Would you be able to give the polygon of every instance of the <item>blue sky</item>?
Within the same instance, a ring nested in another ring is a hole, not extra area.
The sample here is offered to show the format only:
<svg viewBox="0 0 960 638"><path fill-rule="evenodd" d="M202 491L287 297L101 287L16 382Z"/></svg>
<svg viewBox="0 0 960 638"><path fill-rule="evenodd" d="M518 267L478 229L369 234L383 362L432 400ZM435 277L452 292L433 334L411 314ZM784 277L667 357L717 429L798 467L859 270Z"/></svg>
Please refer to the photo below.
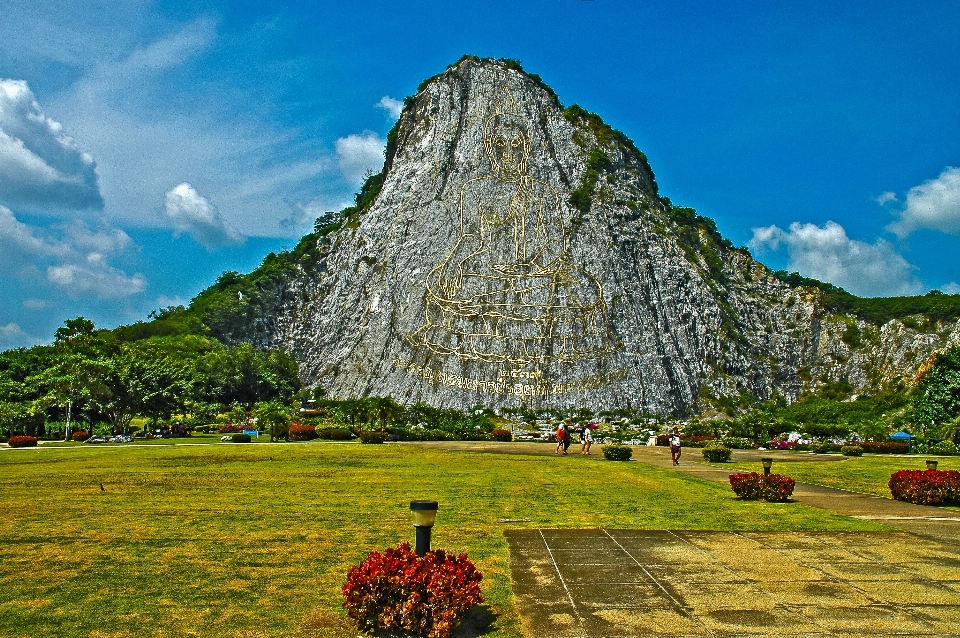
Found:
<svg viewBox="0 0 960 638"><path fill-rule="evenodd" d="M383 139L395 119L397 102L465 53L518 59L555 89L565 105L578 103L629 135L648 156L664 195L715 219L722 233L767 264L836 283L860 295L920 294L932 288L960 293L960 2L636 2L632 0L486 0L482 2L189 2L0 0L0 349L47 342L64 319L83 314L107 328L145 318L152 309L187 302L225 270L250 271L269 251L292 247L319 214L349 202L365 171L381 164Z"/></svg>

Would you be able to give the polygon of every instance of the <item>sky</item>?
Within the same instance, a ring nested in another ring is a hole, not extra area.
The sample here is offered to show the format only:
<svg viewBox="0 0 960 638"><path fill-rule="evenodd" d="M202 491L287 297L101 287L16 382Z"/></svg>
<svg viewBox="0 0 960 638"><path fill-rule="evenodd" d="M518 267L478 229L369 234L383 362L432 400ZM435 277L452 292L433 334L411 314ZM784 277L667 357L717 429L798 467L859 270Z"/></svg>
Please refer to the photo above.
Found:
<svg viewBox="0 0 960 638"><path fill-rule="evenodd" d="M649 158L663 196L715 219L722 234L772 268L799 272L869 297L960 290L960 1L836 1L803 3L633 0L335 1L292 2L0 0L0 350L49 342L64 320L82 315L107 328L146 319L152 310L187 303L226 269L249 273L269 252L292 248L320 214L348 205L367 170L380 170L386 133L396 120L403 97L464 54L516 59L552 87L565 105L579 104L627 134Z"/></svg>

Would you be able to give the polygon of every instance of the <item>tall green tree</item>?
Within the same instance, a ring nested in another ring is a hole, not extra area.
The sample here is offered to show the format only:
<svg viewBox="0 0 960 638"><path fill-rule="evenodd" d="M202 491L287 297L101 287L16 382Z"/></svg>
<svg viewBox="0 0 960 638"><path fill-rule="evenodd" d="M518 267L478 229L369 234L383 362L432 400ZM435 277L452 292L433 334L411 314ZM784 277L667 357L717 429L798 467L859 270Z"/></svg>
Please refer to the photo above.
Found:
<svg viewBox="0 0 960 638"><path fill-rule="evenodd" d="M938 425L950 422L960 415L960 346L955 346L937 355L930 369L924 374L915 388L913 404L914 408L913 420L915 426L922 433L935 430Z"/></svg>

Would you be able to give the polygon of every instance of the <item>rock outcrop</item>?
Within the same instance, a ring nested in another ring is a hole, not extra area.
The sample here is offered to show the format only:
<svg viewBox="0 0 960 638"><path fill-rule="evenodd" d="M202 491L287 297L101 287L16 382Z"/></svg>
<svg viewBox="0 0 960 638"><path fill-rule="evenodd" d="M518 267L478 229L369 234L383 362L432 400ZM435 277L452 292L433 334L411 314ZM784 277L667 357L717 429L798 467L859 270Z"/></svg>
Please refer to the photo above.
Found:
<svg viewBox="0 0 960 638"><path fill-rule="evenodd" d="M931 353L958 337L956 325L936 325L923 332L894 321L881 328L826 312L816 289L790 287L719 235L711 222L660 197L647 160L626 138L580 108L563 109L552 91L511 63L467 58L429 81L410 99L390 140L379 195L345 220L341 229L318 240L318 258L289 281L276 317L271 318L273 341L295 355L307 384L324 386L333 397L389 395L400 401L464 408L477 404L644 409L654 413L676 413L743 396L794 398L818 382L847 378L858 388L908 381Z"/></svg>

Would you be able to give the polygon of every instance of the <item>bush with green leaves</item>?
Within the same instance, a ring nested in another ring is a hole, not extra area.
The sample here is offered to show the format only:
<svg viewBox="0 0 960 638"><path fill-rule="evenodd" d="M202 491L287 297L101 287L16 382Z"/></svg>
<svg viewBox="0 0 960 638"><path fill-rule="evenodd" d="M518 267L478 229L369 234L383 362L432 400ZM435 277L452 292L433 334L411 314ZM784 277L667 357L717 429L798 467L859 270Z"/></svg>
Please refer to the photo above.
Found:
<svg viewBox="0 0 960 638"><path fill-rule="evenodd" d="M704 447L701 452L704 459L712 463L724 463L729 461L732 455L732 449L717 443L713 443Z"/></svg>
<svg viewBox="0 0 960 638"><path fill-rule="evenodd" d="M848 457L862 457L864 449L860 446L854 445L843 445L841 448L841 454Z"/></svg>
<svg viewBox="0 0 960 638"><path fill-rule="evenodd" d="M829 441L816 441L809 444L809 448L811 452L817 453L821 453L825 454L836 450L837 446L833 443Z"/></svg>
<svg viewBox="0 0 960 638"><path fill-rule="evenodd" d="M613 444L608 444L601 447L605 459L615 461L629 461L632 457L632 447L619 443L615 443Z"/></svg>
<svg viewBox="0 0 960 638"><path fill-rule="evenodd" d="M387 432L366 430L361 432L359 436L361 443L366 444L382 444L387 441L389 436Z"/></svg>
<svg viewBox="0 0 960 638"><path fill-rule="evenodd" d="M949 441L942 441L928 447L928 453L938 455L957 455L960 451L958 451L958 446Z"/></svg>
<svg viewBox="0 0 960 638"><path fill-rule="evenodd" d="M318 434L320 439L325 440L353 440L353 435L349 429L343 428L333 428L328 427L319 429Z"/></svg>
<svg viewBox="0 0 960 638"><path fill-rule="evenodd" d="M751 449L755 446L751 439L743 437L727 436L729 437L723 437L719 442L725 447L733 449Z"/></svg>
<svg viewBox="0 0 960 638"><path fill-rule="evenodd" d="M251 443L251 436L248 434L240 433L236 433L231 436L231 441L235 443Z"/></svg>

